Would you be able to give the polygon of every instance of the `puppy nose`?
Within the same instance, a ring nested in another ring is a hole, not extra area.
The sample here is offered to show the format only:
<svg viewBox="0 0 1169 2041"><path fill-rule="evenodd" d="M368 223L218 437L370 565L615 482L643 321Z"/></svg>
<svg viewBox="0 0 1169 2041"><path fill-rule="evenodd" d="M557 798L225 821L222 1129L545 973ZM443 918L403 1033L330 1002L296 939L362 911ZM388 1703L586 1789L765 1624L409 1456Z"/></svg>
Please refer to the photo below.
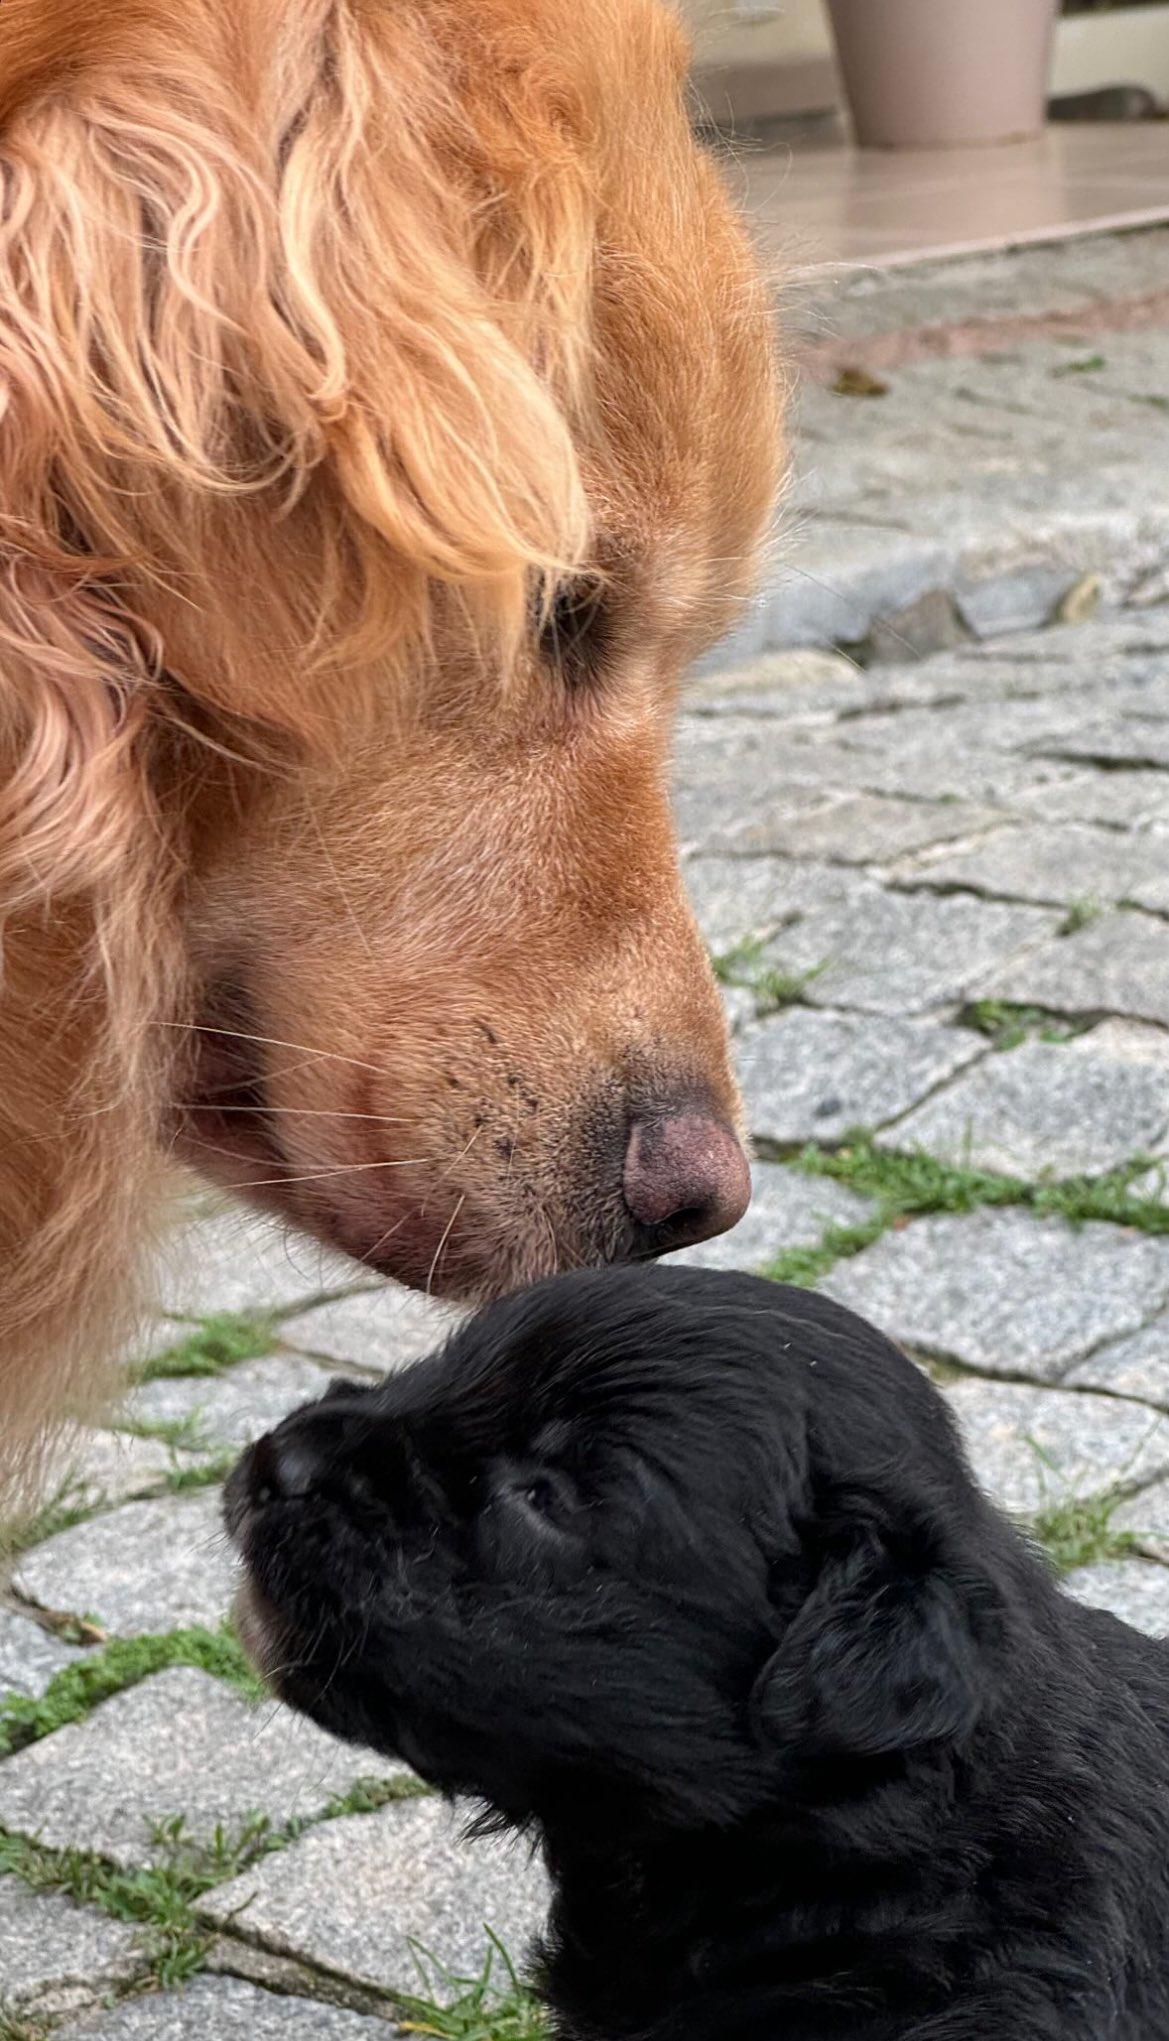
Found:
<svg viewBox="0 0 1169 2041"><path fill-rule="evenodd" d="M299 1499L310 1493L320 1474L322 1463L321 1456L305 1429L285 1431L282 1427L261 1437L251 1449L247 1472L252 1498L258 1502Z"/></svg>
<svg viewBox="0 0 1169 2041"><path fill-rule="evenodd" d="M732 1131L711 1113L698 1107L634 1120L624 1162L623 1189L627 1208L643 1235L649 1252L658 1253L697 1243L729 1229L743 1216L751 1197L751 1178L746 1156Z"/></svg>

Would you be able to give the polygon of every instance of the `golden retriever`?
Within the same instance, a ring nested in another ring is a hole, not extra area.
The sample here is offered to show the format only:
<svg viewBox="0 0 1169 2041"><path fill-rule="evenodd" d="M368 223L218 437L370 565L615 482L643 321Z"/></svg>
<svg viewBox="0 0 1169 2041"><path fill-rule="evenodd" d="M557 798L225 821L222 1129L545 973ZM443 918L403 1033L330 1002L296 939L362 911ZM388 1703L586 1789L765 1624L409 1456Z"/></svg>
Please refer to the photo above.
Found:
<svg viewBox="0 0 1169 2041"><path fill-rule="evenodd" d="M686 123L684 38L658 0L2 0L0 56L0 1424L14 1448L94 1386L154 1228L157 1165L171 1151L392 1277L477 1299L559 1267L649 1254L733 1224L749 1194L719 999L680 884L665 789L670 720L678 674L725 626L748 585L782 457L767 296L717 173Z"/></svg>

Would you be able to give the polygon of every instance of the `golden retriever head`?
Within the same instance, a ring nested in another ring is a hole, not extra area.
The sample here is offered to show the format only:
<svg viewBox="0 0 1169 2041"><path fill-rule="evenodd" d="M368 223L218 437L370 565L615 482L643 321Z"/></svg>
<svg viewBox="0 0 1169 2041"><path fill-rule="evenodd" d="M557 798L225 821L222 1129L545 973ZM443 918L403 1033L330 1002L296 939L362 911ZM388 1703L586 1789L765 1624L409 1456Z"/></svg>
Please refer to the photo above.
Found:
<svg viewBox="0 0 1169 2041"><path fill-rule="evenodd" d="M0 1240L19 1260L0 1317L35 1319L47 1290L78 1295L113 1221L132 1231L133 1150L175 1139L195 1162L389 1273L457 1295L481 1296L560 1265L652 1252L734 1222L748 1195L719 1002L678 878L664 783L678 673L724 627L745 589L774 490L779 446L766 299L716 173L687 130L681 36L655 0L65 0L6 0L0 15L0 768L0 884L11 966L0 1016L0 1071L22 1183L0 1183ZM33 1055L28 1015L48 1001L63 1016L46 1054Z"/></svg>

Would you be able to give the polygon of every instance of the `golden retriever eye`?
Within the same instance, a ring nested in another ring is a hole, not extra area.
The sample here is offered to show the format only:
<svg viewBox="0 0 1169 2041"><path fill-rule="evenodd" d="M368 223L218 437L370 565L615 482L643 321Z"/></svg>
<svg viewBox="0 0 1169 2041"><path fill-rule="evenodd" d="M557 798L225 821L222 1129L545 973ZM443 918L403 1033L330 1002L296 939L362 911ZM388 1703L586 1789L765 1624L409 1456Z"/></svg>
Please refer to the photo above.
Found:
<svg viewBox="0 0 1169 2041"><path fill-rule="evenodd" d="M610 615L602 582L584 576L561 584L540 624L539 643L541 659L571 687L586 685L600 677L610 640Z"/></svg>

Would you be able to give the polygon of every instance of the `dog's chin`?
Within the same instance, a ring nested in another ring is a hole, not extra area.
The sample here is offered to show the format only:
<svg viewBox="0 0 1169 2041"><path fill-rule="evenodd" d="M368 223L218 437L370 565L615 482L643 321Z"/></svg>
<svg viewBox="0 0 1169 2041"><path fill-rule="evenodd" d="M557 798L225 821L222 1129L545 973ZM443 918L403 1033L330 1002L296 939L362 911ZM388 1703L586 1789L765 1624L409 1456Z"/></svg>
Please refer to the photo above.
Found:
<svg viewBox="0 0 1169 2041"><path fill-rule="evenodd" d="M619 1191L590 1194L578 1216L562 1213L554 1225L517 1173L499 1185L457 1183L449 1173L440 1183L387 1161L384 1178L367 1164L355 1164L351 1185L341 1164L322 1170L303 1166L287 1152L303 1129L294 1111L284 1117L237 1094L232 1104L210 1099L190 1100L176 1123L173 1152L197 1172L386 1279L453 1303L476 1307L568 1268L655 1257L668 1243L642 1249Z"/></svg>

